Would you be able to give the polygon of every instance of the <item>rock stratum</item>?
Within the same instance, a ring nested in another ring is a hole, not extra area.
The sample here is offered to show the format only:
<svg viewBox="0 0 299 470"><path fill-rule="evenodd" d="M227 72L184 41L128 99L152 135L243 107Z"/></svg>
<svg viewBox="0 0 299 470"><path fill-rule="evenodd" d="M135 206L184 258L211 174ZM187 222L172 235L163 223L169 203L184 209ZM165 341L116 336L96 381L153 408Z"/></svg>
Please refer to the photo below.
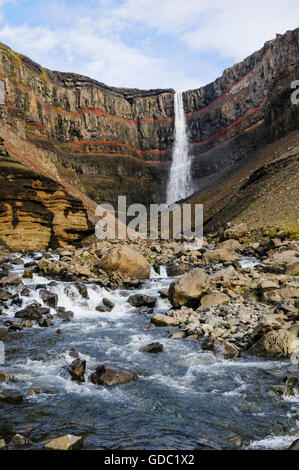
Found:
<svg viewBox="0 0 299 470"><path fill-rule="evenodd" d="M174 142L174 121L173 90L143 90L113 88L81 75L51 71L42 67L26 57L0 43L0 79L5 83L5 105L0 105L0 137L9 156L36 173L59 185L72 200L80 200L93 221L96 205L105 202L116 204L118 195L126 195L129 203L141 202L147 204L164 201ZM211 198L209 187L216 191L226 182L226 192L233 182L230 198L236 195L242 185L242 179L272 161L271 155L264 159L263 151L283 139L288 149L288 136L296 136L299 128L298 106L291 104L291 82L299 77L299 28L267 42L263 48L243 61L224 71L222 77L202 88L185 92L183 97L188 127L193 183L199 196L196 200L208 205L205 220L210 221L221 211L224 215L226 204L232 204L229 197ZM73 230L69 219L65 227L69 232ZM79 229L74 220L74 230ZM64 242L64 235L57 240ZM62 220L59 229L64 230Z"/></svg>

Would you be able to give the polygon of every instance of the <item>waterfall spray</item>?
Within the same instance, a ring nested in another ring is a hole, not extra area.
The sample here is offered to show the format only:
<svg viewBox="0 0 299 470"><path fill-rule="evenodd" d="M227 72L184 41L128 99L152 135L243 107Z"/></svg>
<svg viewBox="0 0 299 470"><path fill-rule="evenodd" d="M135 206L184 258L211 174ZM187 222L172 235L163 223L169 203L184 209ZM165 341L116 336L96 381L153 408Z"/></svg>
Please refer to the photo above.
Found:
<svg viewBox="0 0 299 470"><path fill-rule="evenodd" d="M179 200L185 198L192 193L191 182L191 160L188 155L188 143L186 119L183 104L183 93L176 93L174 97L175 121L175 142L167 190L167 204L170 205Z"/></svg>

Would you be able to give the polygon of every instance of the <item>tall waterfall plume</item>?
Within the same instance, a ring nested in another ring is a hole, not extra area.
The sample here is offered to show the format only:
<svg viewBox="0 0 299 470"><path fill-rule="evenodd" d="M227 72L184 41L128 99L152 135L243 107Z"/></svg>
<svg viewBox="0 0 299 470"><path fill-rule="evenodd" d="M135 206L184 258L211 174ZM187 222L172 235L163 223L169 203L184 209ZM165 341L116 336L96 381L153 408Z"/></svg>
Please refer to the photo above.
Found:
<svg viewBox="0 0 299 470"><path fill-rule="evenodd" d="M185 198L190 195L192 191L191 184L191 160L188 154L189 147L187 133L187 126L183 103L183 93L176 93L174 97L175 121L175 143L173 153L167 190L167 204L170 205L177 201Z"/></svg>

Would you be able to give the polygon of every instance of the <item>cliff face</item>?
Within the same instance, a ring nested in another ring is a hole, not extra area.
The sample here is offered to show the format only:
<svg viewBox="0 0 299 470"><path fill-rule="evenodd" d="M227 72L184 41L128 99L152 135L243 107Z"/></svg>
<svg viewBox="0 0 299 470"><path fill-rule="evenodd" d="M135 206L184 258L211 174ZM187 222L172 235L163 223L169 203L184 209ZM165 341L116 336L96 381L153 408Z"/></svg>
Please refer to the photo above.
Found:
<svg viewBox="0 0 299 470"><path fill-rule="evenodd" d="M299 28L266 43L262 50L255 53L242 62L225 71L222 77L211 84L198 90L190 91L185 94L185 107L188 118L188 125L190 132L191 153L193 157L193 176L195 183L195 187L199 190L210 184L212 179L217 179L227 170L243 160L248 159L257 150L294 130L299 128L299 119L298 106L291 105L291 82L299 77Z"/></svg>
<svg viewBox="0 0 299 470"><path fill-rule="evenodd" d="M52 180L36 173L9 156L4 144L0 139L0 244L15 251L44 249L48 247L55 247L78 242L85 236L93 231L92 225L89 221L85 210L80 200L74 198L67 194L63 187Z"/></svg>
<svg viewBox="0 0 299 470"><path fill-rule="evenodd" d="M81 199L90 214L95 210L96 203L117 201L117 195L127 195L129 203L136 202L148 203L164 201L174 139L173 90L154 90L116 89L79 75L55 72L43 68L29 59L0 44L0 77L5 83L6 104L0 107L0 134L14 158L37 172L55 180L74 196ZM184 105L187 116L194 187L199 191L213 184L225 174L249 160L256 151L299 128L298 106L292 106L290 99L291 92L290 83L299 77L299 28L264 44L263 48L240 63L226 70L221 78L204 87L184 93Z"/></svg>

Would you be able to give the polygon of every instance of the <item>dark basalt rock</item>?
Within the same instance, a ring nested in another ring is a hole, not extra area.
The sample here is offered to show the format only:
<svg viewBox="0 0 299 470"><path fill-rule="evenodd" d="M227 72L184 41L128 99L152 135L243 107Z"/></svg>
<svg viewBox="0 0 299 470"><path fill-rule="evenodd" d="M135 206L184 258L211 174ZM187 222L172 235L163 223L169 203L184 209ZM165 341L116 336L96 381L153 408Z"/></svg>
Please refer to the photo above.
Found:
<svg viewBox="0 0 299 470"><path fill-rule="evenodd" d="M155 342L154 342L140 348L141 353L142 352L151 353L158 353L163 351L163 346L161 343Z"/></svg>
<svg viewBox="0 0 299 470"><path fill-rule="evenodd" d="M86 366L86 362L85 360L81 360L78 358L76 358L67 369L70 374L73 381L84 382L85 382L85 378Z"/></svg>
<svg viewBox="0 0 299 470"><path fill-rule="evenodd" d="M76 282L74 284L75 287L84 299L89 299L87 288L84 283Z"/></svg>
<svg viewBox="0 0 299 470"><path fill-rule="evenodd" d="M50 313L50 309L41 307L41 305L36 303L33 303L28 306L24 309L19 311L15 314L15 318L27 319L32 320L41 320L43 315L49 314Z"/></svg>
<svg viewBox="0 0 299 470"><path fill-rule="evenodd" d="M138 376L134 373L126 369L117 366L112 364L105 363L105 364L98 366L95 372L89 376L89 381L97 385L107 385L109 386L123 384L133 381L138 380Z"/></svg>
<svg viewBox="0 0 299 470"><path fill-rule="evenodd" d="M11 405L14 404L18 404L22 402L23 400L23 396L18 390L12 389L6 389L4 390L0 389L0 404L2 403Z"/></svg>
<svg viewBox="0 0 299 470"><path fill-rule="evenodd" d="M58 297L56 294L49 291L45 289L41 289L39 293L44 303L50 307L55 308L57 305L58 301Z"/></svg>
<svg viewBox="0 0 299 470"><path fill-rule="evenodd" d="M132 306L137 307L155 307L157 302L157 299L146 295L141 294L137 294L129 297L128 301Z"/></svg>

